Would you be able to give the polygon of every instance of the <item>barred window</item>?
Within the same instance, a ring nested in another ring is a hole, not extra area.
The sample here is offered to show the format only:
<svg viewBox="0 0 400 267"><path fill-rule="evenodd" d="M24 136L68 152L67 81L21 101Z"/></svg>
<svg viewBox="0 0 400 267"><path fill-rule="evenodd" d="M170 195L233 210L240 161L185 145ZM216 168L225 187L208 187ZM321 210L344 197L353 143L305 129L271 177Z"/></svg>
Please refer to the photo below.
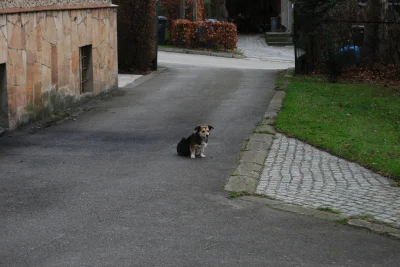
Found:
<svg viewBox="0 0 400 267"><path fill-rule="evenodd" d="M92 51L92 47L93 46L90 45L86 46L80 47L80 87L81 93L93 92L93 82Z"/></svg>

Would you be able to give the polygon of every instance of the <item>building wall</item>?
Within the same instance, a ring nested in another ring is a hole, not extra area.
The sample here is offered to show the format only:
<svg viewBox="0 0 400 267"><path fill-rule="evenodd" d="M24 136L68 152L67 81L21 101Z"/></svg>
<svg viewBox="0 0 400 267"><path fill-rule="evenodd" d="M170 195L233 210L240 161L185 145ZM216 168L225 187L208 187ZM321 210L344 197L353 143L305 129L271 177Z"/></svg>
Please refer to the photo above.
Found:
<svg viewBox="0 0 400 267"><path fill-rule="evenodd" d="M93 80L93 93L97 94L117 87L118 80L117 51L117 21L116 8L111 8L53 11L7 14L0 15L0 64L6 63L7 73L8 104L9 114L9 128L14 129L19 125L66 108L84 97L80 91L80 74L79 47L92 44Z"/></svg>
<svg viewBox="0 0 400 267"><path fill-rule="evenodd" d="M3 10L17 8L31 8L49 6L66 6L81 5L104 4L111 4L111 0L0 0L0 10Z"/></svg>

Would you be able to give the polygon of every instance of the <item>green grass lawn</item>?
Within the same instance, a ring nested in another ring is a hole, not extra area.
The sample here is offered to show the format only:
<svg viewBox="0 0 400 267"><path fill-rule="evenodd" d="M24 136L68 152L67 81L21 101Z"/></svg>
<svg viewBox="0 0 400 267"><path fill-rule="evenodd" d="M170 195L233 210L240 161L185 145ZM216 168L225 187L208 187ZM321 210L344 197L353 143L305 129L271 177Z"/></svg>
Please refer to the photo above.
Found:
<svg viewBox="0 0 400 267"><path fill-rule="evenodd" d="M390 87L368 84L359 84L329 83L323 79L306 76L297 76L292 78L292 82L287 88L287 95L282 109L277 118L276 127L279 131L292 136L344 158L357 162L375 171L394 179L400 180L400 88Z"/></svg>

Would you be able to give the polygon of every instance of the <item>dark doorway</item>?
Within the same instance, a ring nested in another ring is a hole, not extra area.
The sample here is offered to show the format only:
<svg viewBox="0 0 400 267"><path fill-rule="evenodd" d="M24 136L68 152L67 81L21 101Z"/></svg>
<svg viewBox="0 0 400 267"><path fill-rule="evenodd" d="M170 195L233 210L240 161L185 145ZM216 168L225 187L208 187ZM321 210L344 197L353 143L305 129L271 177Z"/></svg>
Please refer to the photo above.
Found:
<svg viewBox="0 0 400 267"><path fill-rule="evenodd" d="M7 81L6 64L0 64L0 127L4 128L8 128L9 124L8 115L8 98Z"/></svg>
<svg viewBox="0 0 400 267"><path fill-rule="evenodd" d="M241 33L256 33L265 32L270 30L271 18L280 16L280 0L226 0L226 5L229 15L229 20L234 22L238 27L238 31Z"/></svg>

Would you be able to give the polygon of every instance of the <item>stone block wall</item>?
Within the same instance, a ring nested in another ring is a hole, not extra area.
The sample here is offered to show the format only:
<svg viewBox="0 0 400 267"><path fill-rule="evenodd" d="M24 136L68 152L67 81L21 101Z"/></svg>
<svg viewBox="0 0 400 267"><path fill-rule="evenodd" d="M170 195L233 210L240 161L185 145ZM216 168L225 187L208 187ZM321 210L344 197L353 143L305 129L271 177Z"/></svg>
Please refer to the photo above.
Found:
<svg viewBox="0 0 400 267"><path fill-rule="evenodd" d="M117 36L117 17L116 8L110 8L36 12L7 14L0 15L0 64L6 63L8 98L9 128L14 129L20 125L64 109L81 100L83 96L80 89L80 63L79 48L88 45L92 45L93 85L93 94L97 94L117 87L118 81Z"/></svg>
<svg viewBox="0 0 400 267"><path fill-rule="evenodd" d="M0 10L12 9L17 8L31 8L49 6L67 6L82 5L105 4L111 4L111 0L0 0Z"/></svg>

